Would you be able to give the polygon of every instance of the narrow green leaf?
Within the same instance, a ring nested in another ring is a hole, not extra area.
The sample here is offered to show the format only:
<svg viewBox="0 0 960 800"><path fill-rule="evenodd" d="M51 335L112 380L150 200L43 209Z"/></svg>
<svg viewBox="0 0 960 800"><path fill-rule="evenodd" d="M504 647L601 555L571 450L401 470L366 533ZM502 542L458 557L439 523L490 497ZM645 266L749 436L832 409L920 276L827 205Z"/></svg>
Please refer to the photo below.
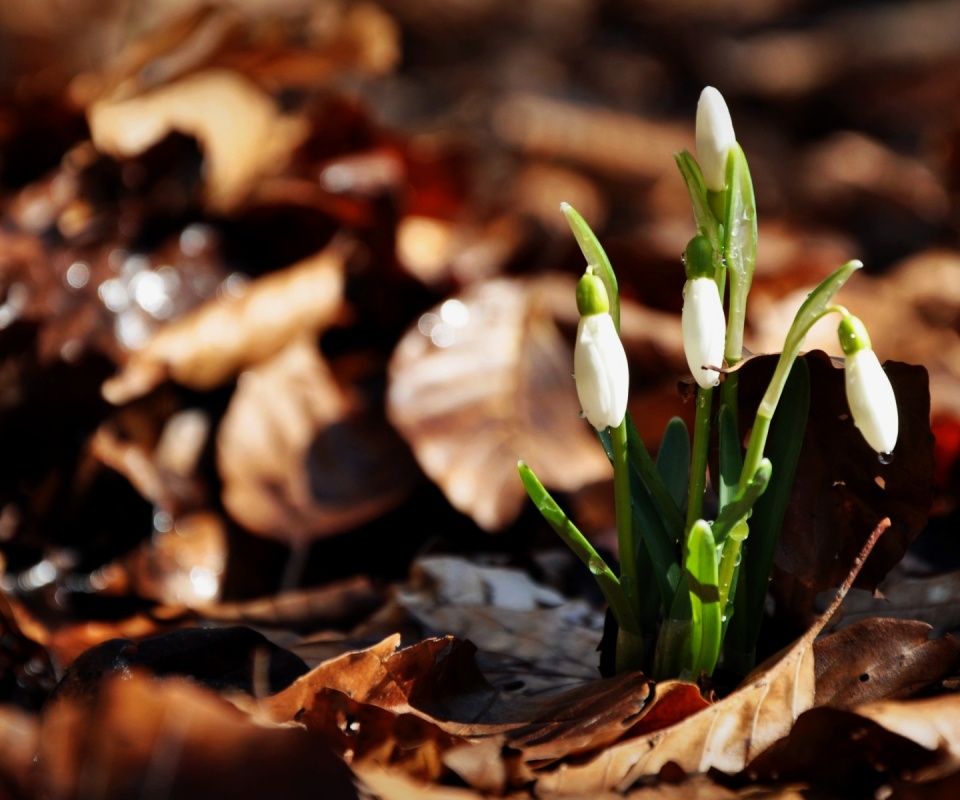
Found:
<svg viewBox="0 0 960 800"><path fill-rule="evenodd" d="M626 416L628 441L628 455L631 465L648 489L666 529L674 542L679 541L684 529L684 523L679 506L668 489L638 432L629 412Z"/></svg>
<svg viewBox="0 0 960 800"><path fill-rule="evenodd" d="M747 299L752 282L756 262L757 244L757 221L756 204L752 182L746 158L738 143L730 153L727 166L727 190L728 200L724 225L722 250L729 278L729 295L727 340L725 348L725 358L730 365L742 359L743 336Z"/></svg>
<svg viewBox="0 0 960 800"><path fill-rule="evenodd" d="M719 223L708 202L707 192L700 167L692 154L686 151L675 153L674 157L685 184L692 203L695 221L699 232L707 238L716 250L720 251L720 244Z"/></svg>
<svg viewBox="0 0 960 800"><path fill-rule="evenodd" d="M681 417L675 417L670 420L665 429L656 461L657 470L678 511L682 506L685 497L690 467L691 448L689 433L685 423Z"/></svg>
<svg viewBox="0 0 960 800"><path fill-rule="evenodd" d="M809 368L804 358L798 358L795 362L773 420L766 450L776 468L764 494L756 503L751 518L752 536L749 549L741 563L745 576L738 586L738 594L744 593L743 602L738 596L737 607L743 609L742 620L736 624L743 629L733 640L744 653L753 653L760 630L771 571L783 521L790 498L802 447L811 401Z"/></svg>
<svg viewBox="0 0 960 800"><path fill-rule="evenodd" d="M618 333L620 329L620 307L618 285L617 279L612 267L611 263L597 237L583 218L573 207L566 203L561 203L562 210L588 265L595 267L595 272L602 280L607 293L610 304L610 313Z"/></svg>
<svg viewBox="0 0 960 800"><path fill-rule="evenodd" d="M677 560L675 541L665 527L657 507L637 469L631 463L631 503L634 520L653 567L652 571L665 607L669 608L675 594L680 574L680 566ZM608 456L612 459L612 443L606 431L598 434ZM621 560L629 556L620 553Z"/></svg>
<svg viewBox="0 0 960 800"><path fill-rule="evenodd" d="M720 509L726 507L731 501L736 493L742 467L742 452L738 432L735 412L729 405L723 404L720 409L719 420L719 477L718 496Z"/></svg>
<svg viewBox="0 0 960 800"><path fill-rule="evenodd" d="M738 523L748 518L754 506L767 487L771 477L772 467L770 460L763 458L760 463L753 477L743 488L739 489L727 505L722 508L713 527L713 535L718 545L722 544Z"/></svg>
<svg viewBox="0 0 960 800"><path fill-rule="evenodd" d="M688 579L693 632L691 636L694 659L691 671L695 679L703 669L709 676L715 668L719 655L722 632L722 618L718 580L719 569L717 547L710 524L699 519L690 530L685 568Z"/></svg>
<svg viewBox="0 0 960 800"><path fill-rule="evenodd" d="M589 542L566 515L545 488L533 472L524 462L520 461L517 465L521 480L528 494L540 513L573 552L588 568L595 578L620 627L633 633L639 633L639 627L626 596L617 577Z"/></svg>
<svg viewBox="0 0 960 800"><path fill-rule="evenodd" d="M685 570L681 575L674 598L663 621L656 645L653 664L653 677L658 680L681 677L693 678L694 652L699 655L701 640L699 627L695 632L692 620L691 597L689 589L688 574ZM694 642L694 632L697 638Z"/></svg>

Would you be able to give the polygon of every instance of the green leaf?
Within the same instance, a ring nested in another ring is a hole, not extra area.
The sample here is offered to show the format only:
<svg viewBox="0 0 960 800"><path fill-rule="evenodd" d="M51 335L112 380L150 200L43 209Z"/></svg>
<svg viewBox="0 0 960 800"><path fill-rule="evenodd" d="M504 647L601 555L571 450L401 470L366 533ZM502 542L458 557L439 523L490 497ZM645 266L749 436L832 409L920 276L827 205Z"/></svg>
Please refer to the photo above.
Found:
<svg viewBox="0 0 960 800"><path fill-rule="evenodd" d="M728 199L724 224L722 251L730 280L729 289L728 323L725 356L728 364L734 364L742 358L743 332L747 299L752 282L755 267L757 250L757 221L756 204L752 182L746 158L738 143L731 151L727 165L727 191Z"/></svg>
<svg viewBox="0 0 960 800"><path fill-rule="evenodd" d="M588 568L595 578L620 627L632 633L639 633L639 627L618 579L603 559L557 504L533 472L524 462L520 461L517 465L521 480L528 494L540 513L573 552Z"/></svg>
<svg viewBox="0 0 960 800"><path fill-rule="evenodd" d="M631 504L634 519L640 534L639 539L646 548L652 567L652 572L657 584L665 608L669 608L675 594L680 574L680 568L676 554L676 541L667 530L653 498L635 465L631 462L630 481ZM612 443L608 432L599 432L599 437L608 455L612 461ZM627 554L620 553L621 559L628 557Z"/></svg>
<svg viewBox="0 0 960 800"><path fill-rule="evenodd" d="M809 367L803 357L795 361L773 420L766 450L776 468L764 494L755 504L751 520L753 535L741 565L744 575L738 586L737 607L744 611L735 618L736 631L730 630L727 640L732 652L740 651L745 672L753 667L752 657L760 631L772 567L783 521L790 498L801 451L811 403Z"/></svg>
<svg viewBox="0 0 960 800"><path fill-rule="evenodd" d="M703 671L711 675L718 660L723 627L718 582L719 569L717 547L710 524L699 519L690 530L685 568L688 578L692 625L691 640L694 659L691 669L694 679Z"/></svg>
<svg viewBox="0 0 960 800"><path fill-rule="evenodd" d="M561 203L561 208L588 265L594 266L596 274L600 277L604 284L610 304L610 313L618 333L620 329L620 305L617 279L609 259L595 234L583 218L573 207L566 203Z"/></svg>
<svg viewBox="0 0 960 800"><path fill-rule="evenodd" d="M683 418L675 417L670 420L665 429L656 461L657 470L679 513L685 498L691 458L689 433Z"/></svg>
<svg viewBox="0 0 960 800"><path fill-rule="evenodd" d="M707 238L713 246L715 250L719 251L721 246L718 220L711 209L707 196L707 192L700 167L693 156L685 149L682 153L675 153L674 157L685 184L692 203L695 221L699 232Z"/></svg>
<svg viewBox="0 0 960 800"><path fill-rule="evenodd" d="M713 535L718 545L722 544L728 535L732 534L737 525L748 518L754 506L767 487L772 473L772 466L769 459L763 458L760 463L752 479L742 488L738 491L727 505L722 508L713 527Z"/></svg>
<svg viewBox="0 0 960 800"><path fill-rule="evenodd" d="M720 409L719 420L719 480L718 491L719 507L722 509L730 503L736 493L742 468L742 459L741 444L739 438L735 411L729 405L723 404Z"/></svg>
<svg viewBox="0 0 960 800"><path fill-rule="evenodd" d="M695 646L693 640L693 629L691 599L689 588L688 574L685 570L681 575L674 598L664 619L658 638L654 655L653 676L657 681L680 677L686 672L688 677L693 677L694 645L698 655L700 648L699 632Z"/></svg>
<svg viewBox="0 0 960 800"><path fill-rule="evenodd" d="M684 530L684 521L680 511L680 507L667 487L640 436L630 414L626 414L628 444L628 455L631 465L649 491L661 520L673 543L679 541Z"/></svg>

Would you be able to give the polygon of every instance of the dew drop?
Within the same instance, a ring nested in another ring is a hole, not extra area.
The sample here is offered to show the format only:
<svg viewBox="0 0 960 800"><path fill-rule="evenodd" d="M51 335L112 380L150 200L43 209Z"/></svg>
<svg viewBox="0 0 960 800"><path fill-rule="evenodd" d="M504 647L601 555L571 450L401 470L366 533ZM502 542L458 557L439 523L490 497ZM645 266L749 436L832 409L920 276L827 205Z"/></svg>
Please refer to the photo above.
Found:
<svg viewBox="0 0 960 800"><path fill-rule="evenodd" d="M878 460L880 464L885 465L889 465L893 460L893 452L882 452L878 454Z"/></svg>
<svg viewBox="0 0 960 800"><path fill-rule="evenodd" d="M603 560L597 557L591 557L588 562L588 568L593 575L600 575L605 572L606 566Z"/></svg>
<svg viewBox="0 0 960 800"><path fill-rule="evenodd" d="M584 411L582 409L579 413L580 420L581 419L586 419L586 415Z"/></svg>

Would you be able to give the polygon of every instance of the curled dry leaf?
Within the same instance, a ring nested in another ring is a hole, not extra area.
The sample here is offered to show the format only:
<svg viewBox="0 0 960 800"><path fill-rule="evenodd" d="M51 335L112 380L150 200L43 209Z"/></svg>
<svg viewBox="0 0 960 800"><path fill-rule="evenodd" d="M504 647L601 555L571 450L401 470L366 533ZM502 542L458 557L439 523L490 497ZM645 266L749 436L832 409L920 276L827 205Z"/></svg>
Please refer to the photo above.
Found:
<svg viewBox="0 0 960 800"><path fill-rule="evenodd" d="M118 375L104 382L102 390L105 398L115 404L122 404L147 393L168 378L196 389L210 389L236 376L244 367L258 363L279 351L295 336L319 331L333 319L342 301L345 253L342 246L333 244L325 250L284 270L256 279L240 297L220 297L162 328L142 349L134 352Z"/></svg>
<svg viewBox="0 0 960 800"><path fill-rule="evenodd" d="M877 595L864 591L852 591L843 603L841 625L846 626L865 619L881 617L922 621L929 624L937 634L960 628L960 572L952 572L924 577L908 577L895 573L889 576L878 588Z"/></svg>
<svg viewBox="0 0 960 800"><path fill-rule="evenodd" d="M103 98L87 109L92 140L98 149L119 159L139 155L174 131L196 137L203 151L206 203L214 212L228 212L240 205L262 179L283 171L295 148L307 137L308 129L304 120L283 115L277 103L259 87L238 73L220 69L212 69L183 77L177 81L132 98Z"/></svg>
<svg viewBox="0 0 960 800"><path fill-rule="evenodd" d="M576 425L579 406L571 374L572 352L554 323L563 302L573 308L575 294L573 281L554 275L532 280L501 279L478 284L423 315L397 346L389 366L388 415L409 444L425 473L440 486L451 503L489 531L502 528L515 518L526 495L516 473L516 462L523 457L547 486L569 491L611 475L609 464L586 424Z"/></svg>
<svg viewBox="0 0 960 800"><path fill-rule="evenodd" d="M866 619L817 641L814 647L816 669L816 705L847 709L878 700L906 698L917 693L954 672L960 665L960 647L952 636L930 640L931 627L925 623L910 620Z"/></svg>
<svg viewBox="0 0 960 800"><path fill-rule="evenodd" d="M297 546L314 539L347 530L384 513L405 497L416 477L408 452L392 431L341 389L312 341L298 339L267 361L243 374L217 434L217 465L223 484L222 502L233 517L251 531Z"/></svg>
<svg viewBox="0 0 960 800"><path fill-rule="evenodd" d="M332 754L320 737L301 728L261 728L225 700L182 679L156 680L135 672L107 682L94 699L64 700L50 705L43 714L37 775L44 796L59 800L90 796L94 779L98 797L144 797L150 795L190 799L220 796L296 799L317 797L320 786L324 797L340 800L357 797L348 768Z"/></svg>
<svg viewBox="0 0 960 800"><path fill-rule="evenodd" d="M522 684L526 693L539 687L553 690L596 677L597 647L603 628L603 616L582 600L569 600L554 590L533 582L525 572L514 568L481 566L455 556L422 557L413 565L410 584L393 601L416 621L427 635L454 634L475 644L483 654L483 667L489 675L492 665L502 680Z"/></svg>

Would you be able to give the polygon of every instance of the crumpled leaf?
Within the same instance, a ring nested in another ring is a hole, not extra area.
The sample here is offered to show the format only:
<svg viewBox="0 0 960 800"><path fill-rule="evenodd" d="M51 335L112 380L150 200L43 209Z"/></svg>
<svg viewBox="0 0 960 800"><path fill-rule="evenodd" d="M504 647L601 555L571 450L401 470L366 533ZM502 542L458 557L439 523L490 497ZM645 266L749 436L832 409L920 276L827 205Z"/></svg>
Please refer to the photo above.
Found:
<svg viewBox="0 0 960 800"><path fill-rule="evenodd" d="M339 387L313 341L296 339L274 357L243 373L217 434L217 464L223 483L222 500L230 515L251 531L295 546L320 537L342 532L383 514L404 498L418 476L405 447L385 424Z"/></svg>
<svg viewBox="0 0 960 800"><path fill-rule="evenodd" d="M572 349L563 341L554 321L560 304L574 305L574 282L556 275L533 280L501 279L479 284L421 316L418 326L407 332L396 348L389 367L388 416L410 445L423 470L441 489L455 508L470 515L483 529L501 529L515 518L527 496L514 468L521 456L535 470L546 486L569 491L610 476L609 465L587 424L576 425L579 408L572 373Z"/></svg>
<svg viewBox="0 0 960 800"><path fill-rule="evenodd" d="M241 691L251 694L275 692L283 689L307 670L305 663L294 654L275 645L261 634L249 628L237 626L224 628L183 628L136 641L124 638L111 639L88 649L74 660L50 697L50 702L67 698L92 698L100 691L105 681L115 675L128 675L134 670L146 670L158 676L177 675L189 676L197 683L214 689Z"/></svg>
<svg viewBox="0 0 960 800"><path fill-rule="evenodd" d="M937 635L960 627L960 572L954 571L936 575L917 577L907 577L894 572L880 584L876 593L854 590L847 596L841 610L842 616L837 627L850 625L865 619L880 617L921 621L929 624Z"/></svg>
<svg viewBox="0 0 960 800"><path fill-rule="evenodd" d="M258 726L224 699L181 679L156 680L135 672L108 681L94 699L56 701L45 709L42 721L37 773L43 796L58 800L88 797L143 797L160 792L163 797L200 798L219 796L274 798L316 798L320 786L325 797L340 799L357 798L349 770L316 735L297 727L273 728Z"/></svg>
<svg viewBox="0 0 960 800"><path fill-rule="evenodd" d="M902 557L907 547L926 523L932 497L933 441L929 426L929 392L924 368L886 361L885 368L896 393L900 418L900 436L891 464L882 465L852 423L846 401L843 374L824 353L818 351L804 355L810 371L813 404L776 555L773 584L778 619L789 621L802 631L812 617L816 593L840 585L862 546L866 531L873 530L879 521L888 516L893 524L873 550L858 579L857 586L874 588ZM776 363L775 356L761 356L748 360L740 372L740 431L749 431L753 412Z"/></svg>
<svg viewBox="0 0 960 800"><path fill-rule="evenodd" d="M100 99L87 109L92 141L98 149L117 158L139 155L173 131L196 137L204 154L205 202L213 212L229 212L243 202L261 180L284 169L294 150L306 137L308 130L304 120L282 114L279 105L256 85L236 72L210 68L138 96Z"/></svg>
<svg viewBox="0 0 960 800"><path fill-rule="evenodd" d="M597 674L597 645L603 630L603 616L583 600L570 600L554 590L532 581L526 573L515 568L480 565L456 556L426 556L417 560L411 569L411 581L393 602L414 619L428 636L453 634L470 640L482 652L482 665L487 676L494 672L515 686L520 682L525 693L534 693L538 687L555 691L562 686L595 678Z"/></svg>
<svg viewBox="0 0 960 800"><path fill-rule="evenodd" d="M342 246L332 245L325 250L284 270L257 278L240 297L221 297L207 303L193 312L166 325L141 349L133 352L119 374L104 382L102 390L106 400L118 405L144 395L168 378L196 389L209 389L233 377L246 366L258 363L277 352L298 335L317 332L332 321L342 302L344 255Z"/></svg>
<svg viewBox="0 0 960 800"><path fill-rule="evenodd" d="M849 709L875 700L901 699L915 694L954 672L960 665L960 646L952 636L930 639L931 627L925 623L910 620L866 619L817 641L814 646L816 670L816 706L828 705L834 708Z"/></svg>

